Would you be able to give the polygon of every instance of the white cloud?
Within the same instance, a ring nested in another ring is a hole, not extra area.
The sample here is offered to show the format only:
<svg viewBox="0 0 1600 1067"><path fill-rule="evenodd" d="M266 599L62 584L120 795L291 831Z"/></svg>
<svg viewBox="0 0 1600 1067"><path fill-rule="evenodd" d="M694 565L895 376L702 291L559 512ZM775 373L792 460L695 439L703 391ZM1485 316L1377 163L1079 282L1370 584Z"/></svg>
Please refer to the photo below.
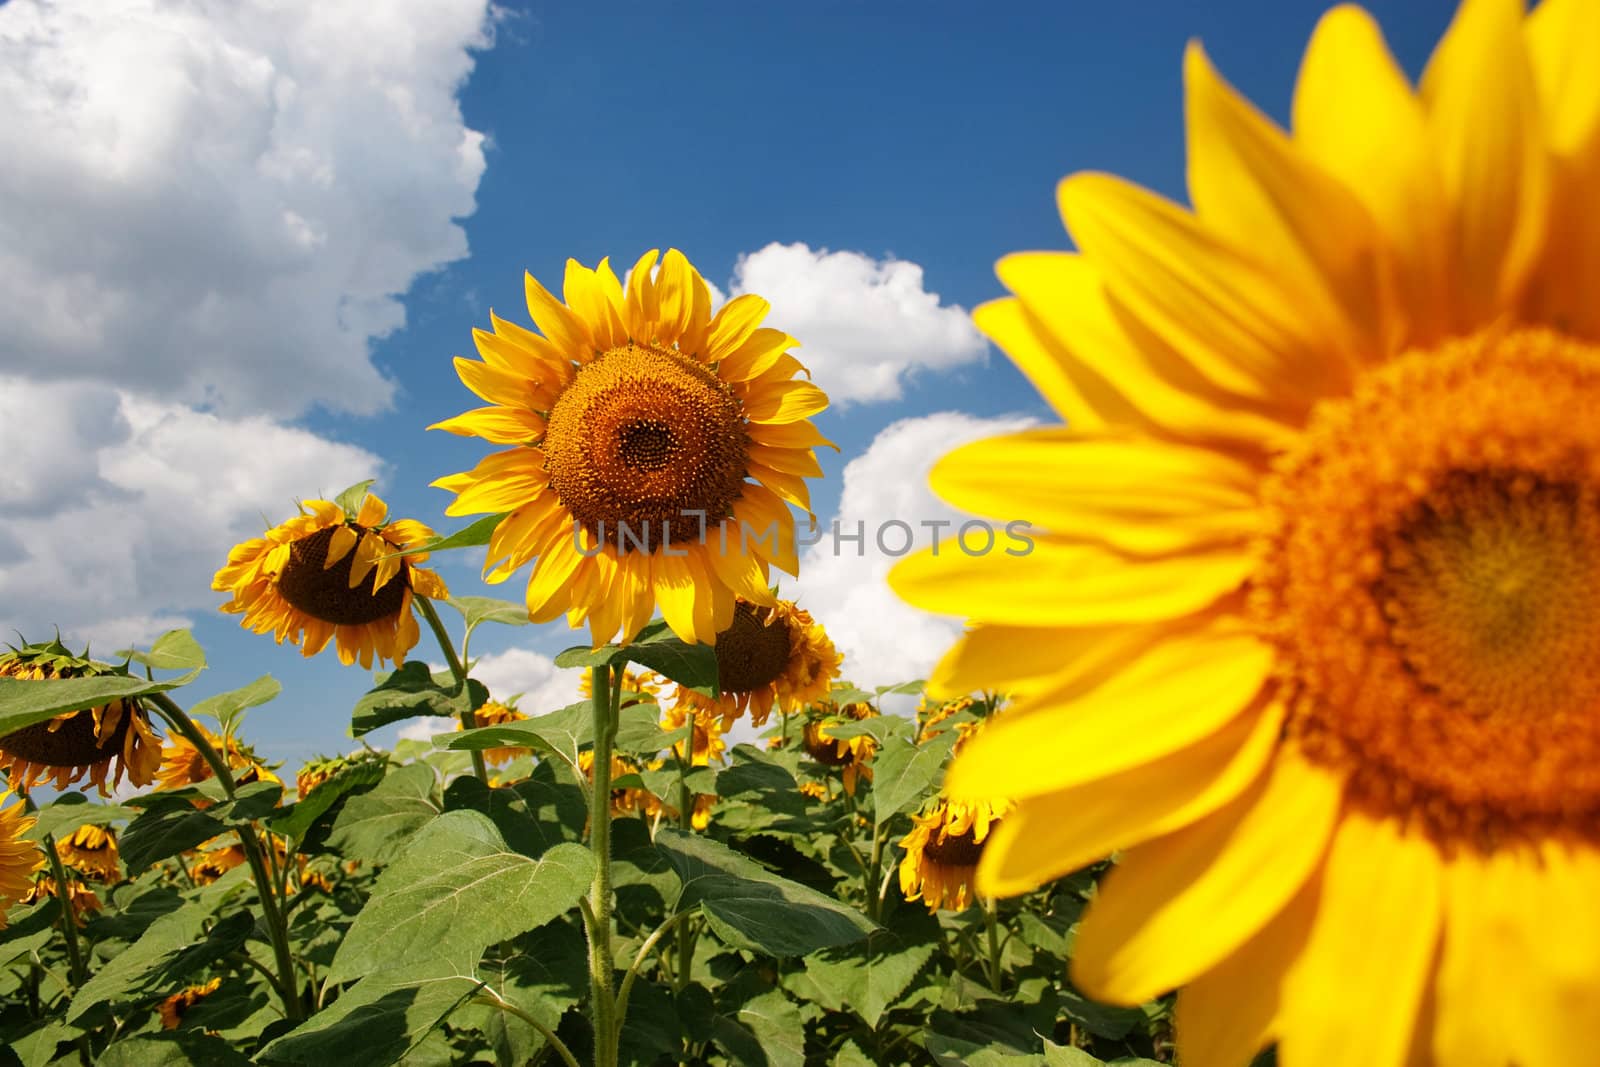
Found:
<svg viewBox="0 0 1600 1067"><path fill-rule="evenodd" d="M770 244L737 260L731 285L733 295L757 292L773 305L767 324L788 332L803 343L798 356L835 403L887 401L900 398L905 381L920 371L941 371L985 358L988 346L959 305L941 305L939 295L925 290L923 268L916 263L893 259L876 260L857 252L814 250L804 243Z"/></svg>
<svg viewBox="0 0 1600 1067"><path fill-rule="evenodd" d="M786 586L784 591L813 613L845 656L843 675L861 685L891 684L924 677L962 631L962 621L926 614L901 601L887 585L886 577L893 564L906 555L905 546L926 547L937 532L941 551L959 551L951 539L970 518L946 505L927 486L927 475L935 460L956 446L977 439L1022 429L1034 421L1024 417L980 418L957 412L942 412L896 422L881 431L866 450L844 468L837 528L847 536L864 529L863 543L833 537L831 524L822 539L803 554L800 580ZM954 525L935 529L922 524L948 520ZM976 552L985 540L973 535L968 542ZM1002 531L996 540L1001 549L1008 543Z"/></svg>
<svg viewBox="0 0 1600 1067"><path fill-rule="evenodd" d="M0 372L36 378L116 380L140 391L224 411L294 414L314 404L365 413L385 407L394 388L369 361L369 342L404 324L402 297L417 276L466 255L466 239L455 219L471 213L484 164L483 135L465 126L455 94L473 66L471 50L488 44L487 0L386 0L382 3L97 1L91 4L15 0L0 7L0 202Z"/></svg>
<svg viewBox="0 0 1600 1067"><path fill-rule="evenodd" d="M104 651L148 640L165 629L188 624L182 612L214 608L223 598L210 590L211 578L233 543L263 531L263 515L274 521L287 517L291 500L321 490L332 492L381 470L381 459L363 449L330 441L260 416L228 418L135 397L109 387L0 379L0 449L8 472L0 481L0 632L20 631L33 641L57 625L74 640L90 639Z"/></svg>
<svg viewBox="0 0 1600 1067"><path fill-rule="evenodd" d="M582 672L557 668L550 657L527 649L512 648L478 657L471 669L471 675L487 687L493 699L503 701L516 697L519 709L532 717L559 709L580 700L579 688Z"/></svg>

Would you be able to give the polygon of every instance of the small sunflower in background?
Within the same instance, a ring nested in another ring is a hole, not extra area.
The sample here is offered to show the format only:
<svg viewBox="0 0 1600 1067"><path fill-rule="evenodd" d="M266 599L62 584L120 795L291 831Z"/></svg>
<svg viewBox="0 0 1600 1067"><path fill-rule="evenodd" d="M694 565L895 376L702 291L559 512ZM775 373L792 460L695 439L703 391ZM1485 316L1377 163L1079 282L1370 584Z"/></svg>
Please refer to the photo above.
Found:
<svg viewBox="0 0 1600 1067"><path fill-rule="evenodd" d="M671 733L683 729L686 724L692 722L691 736L687 741L675 742L673 749L678 758L690 760L691 765L699 767L707 766L714 761L721 762L726 750L726 742L723 736L725 721L713 712L700 711L682 702L663 712L660 723L662 730Z"/></svg>
<svg viewBox="0 0 1600 1067"><path fill-rule="evenodd" d="M235 843L217 846L205 847L195 853L189 871L191 877L197 885L208 885L216 881L229 871L247 862L247 856L242 846Z"/></svg>
<svg viewBox="0 0 1600 1067"><path fill-rule="evenodd" d="M916 739L919 744L925 743L948 729L947 722L953 717L971 710L978 703L970 696L962 696L955 699L941 702L931 701L925 696L920 702L915 715L918 726Z"/></svg>
<svg viewBox="0 0 1600 1067"><path fill-rule="evenodd" d="M170 1030L177 1029L185 1016L196 1004L217 991L223 980L219 975L202 984L188 986L179 992L165 998L158 1007L158 1011L163 1029Z"/></svg>
<svg viewBox="0 0 1600 1067"><path fill-rule="evenodd" d="M770 606L770 568L798 573L793 507L811 511L806 478L822 476L813 449L828 443L808 420L828 406L825 393L795 376L805 369L788 351L799 343L784 332L759 325L770 307L759 295L737 296L712 315L710 288L681 252L647 252L633 267L626 291L606 259L594 270L568 260L562 303L529 274L526 303L540 335L491 314L492 331L473 331L480 360L455 360L463 384L490 404L431 427L508 447L485 458L476 468L432 483L457 495L447 515L506 513L489 542L485 580L498 583L531 562L525 599L531 620L546 623L564 612L572 628L588 624L593 644L632 639L658 609L675 634L688 642L711 642L732 624L737 596Z"/></svg>
<svg viewBox="0 0 1600 1067"><path fill-rule="evenodd" d="M67 894L77 925L84 925L87 912L102 910L103 905L91 887L74 878L67 878ZM34 904L46 899L59 898L59 892L56 880L48 875L36 879L20 902L24 904Z"/></svg>
<svg viewBox="0 0 1600 1067"><path fill-rule="evenodd" d="M214 777L213 770L198 748L182 733L173 733L164 747L162 764L157 773L158 788L175 789L199 783ZM230 732L225 741L198 722L194 726L218 754L222 754L234 776L236 783L241 785L256 781L266 781L282 784L280 780L254 752L252 748L242 743Z"/></svg>
<svg viewBox="0 0 1600 1067"><path fill-rule="evenodd" d="M525 721L528 717L513 705L490 700L474 711L474 718L477 727L499 726L514 722ZM485 762L491 765L502 765L522 755L530 754L532 750L526 747L505 746L486 749L482 752ZM457 732L467 728L458 722L456 728Z"/></svg>
<svg viewBox="0 0 1600 1067"><path fill-rule="evenodd" d="M318 654L332 641L341 662L370 669L374 661L400 664L419 638L419 628L411 607L413 595L445 600L449 593L440 577L421 566L428 554L397 555L402 550L434 540L432 529L411 519L387 520L387 506L376 494L367 493L352 517L337 502L306 500L299 515L267 531L265 535L236 545L213 581L213 589L233 594L221 610L243 616L240 625L257 633L272 633L277 641L300 645L306 657Z"/></svg>
<svg viewBox="0 0 1600 1067"><path fill-rule="evenodd" d="M961 911L977 900L976 878L978 865L993 826L998 822L1000 806L986 801L968 802L953 801L942 797L936 799L922 812L912 816L913 828L899 843L905 853L899 868L900 886L907 901L923 900L930 911L943 909Z"/></svg>
<svg viewBox="0 0 1600 1067"><path fill-rule="evenodd" d="M643 812L648 818L660 809L660 801L647 790L635 787L613 788L611 794L611 812L614 818ZM640 767L627 757L612 754L610 780L614 782L628 775L639 775ZM578 754L578 768L589 782L593 782L594 755L592 749L586 749Z"/></svg>
<svg viewBox="0 0 1600 1067"><path fill-rule="evenodd" d="M997 267L1013 297L978 308L975 318L1069 423L963 446L934 467L932 485L957 508L1035 524L1031 554L909 558L890 582L923 609L969 617L970 629L935 671L930 687L950 694L997 686L1019 695L952 763L945 787L956 799L1016 798L979 860L979 892L1014 895L1122 850L1078 928L1072 980L1100 1001L1136 1005L1177 987L1178 1056L1187 1064L1243 1064L1272 1042L1284 1067L1561 1063L1592 1043L1600 1007L1600 611L1600 79L1600 5L1584 0L1465 0L1414 90L1365 11L1338 6L1318 23L1300 70L1287 132L1230 89L1195 45L1185 60L1190 211L1110 175L1074 175L1058 187L1059 207L1079 253L1018 253Z"/></svg>
<svg viewBox="0 0 1600 1067"><path fill-rule="evenodd" d="M36 843L24 836L34 825L36 820L26 815L24 805L14 798L10 790L0 790L0 930L5 926L5 913L11 905L29 894L32 888L32 875L47 865L48 860Z"/></svg>
<svg viewBox="0 0 1600 1067"><path fill-rule="evenodd" d="M108 883L117 883L121 876L115 833L108 827L84 824L56 842L57 853L64 864L75 869L88 878Z"/></svg>
<svg viewBox="0 0 1600 1067"><path fill-rule="evenodd" d="M362 749L344 756L332 757L315 757L302 765L296 775L296 790L298 799L303 799L325 783L348 776L358 778L358 785L374 785L382 779L388 764L388 757L384 752Z"/></svg>
<svg viewBox="0 0 1600 1067"><path fill-rule="evenodd" d="M653 671L624 668L621 690L622 703L626 704L647 698L657 701L664 683L662 678ZM590 671L584 671L580 674L579 685L580 695L585 699L593 699L592 677Z"/></svg>
<svg viewBox="0 0 1600 1067"><path fill-rule="evenodd" d="M0 737L0 769L6 773L12 788L21 793L46 781L59 791L86 778L105 797L126 775L132 786L150 785L161 760L161 741L137 699L118 699L94 708L66 713ZM0 677L34 680L125 674L125 670L73 655L58 642L26 646L0 654Z"/></svg>
<svg viewBox="0 0 1600 1067"><path fill-rule="evenodd" d="M720 696L714 699L686 687L677 687L677 700L701 710L722 714L725 731L747 710L753 727L765 725L775 705L788 715L825 698L838 677L842 658L820 624L806 611L783 599L765 607L740 599L737 604L732 624L717 634L715 650L718 666Z"/></svg>
<svg viewBox="0 0 1600 1067"><path fill-rule="evenodd" d="M848 703L838 709L826 702L818 707L818 714L807 721L803 729L801 743L803 749L812 760L827 767L840 770L845 791L854 797L859 780L871 781L873 776L871 762L877 751L877 740L864 733L846 737L835 737L833 729L846 722L857 722L877 716L878 712L867 703Z"/></svg>

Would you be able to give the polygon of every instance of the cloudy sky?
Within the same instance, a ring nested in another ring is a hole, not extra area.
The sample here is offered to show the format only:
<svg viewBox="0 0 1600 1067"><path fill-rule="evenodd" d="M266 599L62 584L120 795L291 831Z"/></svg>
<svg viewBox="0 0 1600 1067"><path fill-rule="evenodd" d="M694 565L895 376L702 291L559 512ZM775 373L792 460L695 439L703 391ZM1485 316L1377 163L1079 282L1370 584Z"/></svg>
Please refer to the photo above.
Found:
<svg viewBox="0 0 1600 1067"><path fill-rule="evenodd" d="M395 511L450 530L433 478L471 466L484 446L422 429L476 404L450 370L491 308L523 323L522 271L557 287L565 259L631 261L646 248L679 246L722 293L760 292L835 405L818 423L843 451L822 456L828 479L813 490L819 515L846 524L951 517L923 485L929 461L956 443L1052 417L1025 382L970 326L968 310L1002 293L991 264L1009 250L1068 247L1052 207L1054 182L1075 169L1107 169L1183 198L1180 58L1185 40L1200 36L1225 75L1281 122L1319 2L1014 4L979 19L972 5L932 4L494 6L478 1L9 0L0 11L0 630L35 641L55 630L102 653L191 625L213 661L191 701L271 672L285 694L252 714L246 733L273 760L348 750L348 709L371 677L240 631L208 584L230 545L292 514L293 502L372 476ZM866 685L921 677L959 627L903 608L882 585L890 561L869 544L864 554L812 551L787 591L820 617L849 657L846 673ZM549 657L578 639L560 624L483 634L481 675L495 691L553 707L568 701L577 683ZM1448 19L1453 0L1373 4L1403 62L1414 72ZM465 554L441 565L455 592L485 594Z"/></svg>

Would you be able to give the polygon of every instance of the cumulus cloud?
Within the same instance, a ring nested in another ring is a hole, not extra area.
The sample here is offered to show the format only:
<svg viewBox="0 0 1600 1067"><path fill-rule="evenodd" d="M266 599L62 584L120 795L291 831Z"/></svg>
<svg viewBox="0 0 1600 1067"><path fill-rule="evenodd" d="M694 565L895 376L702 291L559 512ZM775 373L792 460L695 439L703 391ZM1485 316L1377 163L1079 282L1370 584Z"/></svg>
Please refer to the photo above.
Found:
<svg viewBox="0 0 1600 1067"><path fill-rule="evenodd" d="M925 614L899 600L885 580L895 561L940 537L940 551L959 551L952 540L969 517L941 502L927 486L927 474L936 459L961 443L1025 428L1034 421L1024 417L981 418L957 412L942 412L895 422L880 432L867 449L844 467L839 513L822 538L801 558L801 579L786 587L785 595L794 596L821 621L838 648L845 654L844 675L860 685L892 684L926 677L932 666L962 631L962 621ZM975 552L986 544L980 531L974 531L968 542ZM864 532L861 542L832 536L835 525L847 537ZM996 539L1000 549L1008 544L1002 532ZM941 521L954 524L943 528L924 525Z"/></svg>
<svg viewBox="0 0 1600 1067"><path fill-rule="evenodd" d="M260 416L226 418L92 384L70 385L0 378L0 455L6 455L6 475L0 479L0 632L20 631L34 641L58 625L73 640L91 639L103 650L146 642L166 629L188 624L181 612L214 607L220 600L209 580L233 543L263 531L263 516L284 517L292 500L321 489L332 492L381 470L381 459L363 449L333 442Z"/></svg>
<svg viewBox="0 0 1600 1067"><path fill-rule="evenodd" d="M487 0L398 0L359 4L97 0L93 5L14 0L0 7L0 195L0 371L34 378L119 380L143 391L224 411L291 415L315 404L363 413L383 409L394 389L369 360L369 342L404 324L402 297L417 276L467 254L465 234L454 219L471 213L484 164L483 135L465 126L455 94L473 66L472 50L488 44Z"/></svg>
<svg viewBox="0 0 1600 1067"><path fill-rule="evenodd" d="M488 689L493 699L504 701L516 697L518 706L524 713L533 716L560 709L580 699L579 687L582 671L557 668L551 658L540 653L521 648L512 648L501 652L488 654L477 659L471 670L472 677L482 682Z"/></svg>
<svg viewBox="0 0 1600 1067"><path fill-rule="evenodd" d="M784 330L803 342L798 355L835 403L891 401L901 396L905 382L920 371L942 371L984 358L988 347L961 306L941 304L939 294L926 291L922 266L893 258L878 260L856 252L815 250L803 243L773 243L738 258L731 285L732 294L757 293L770 301L774 310L767 323Z"/></svg>

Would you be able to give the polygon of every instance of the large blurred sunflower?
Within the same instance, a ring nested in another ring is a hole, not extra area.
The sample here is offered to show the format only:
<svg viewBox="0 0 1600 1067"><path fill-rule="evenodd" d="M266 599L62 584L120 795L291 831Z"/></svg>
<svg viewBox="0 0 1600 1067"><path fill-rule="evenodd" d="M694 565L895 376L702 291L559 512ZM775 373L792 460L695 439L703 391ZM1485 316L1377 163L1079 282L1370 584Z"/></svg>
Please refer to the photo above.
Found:
<svg viewBox="0 0 1600 1067"><path fill-rule="evenodd" d="M433 540L433 531L413 519L387 521L387 504L369 492L352 518L336 503L319 499L302 502L303 513L267 531L265 535L236 545L213 581L213 589L233 594L223 611L242 614L241 625L257 633L272 633L280 645L285 639L301 646L304 656L314 656L334 640L340 662L371 668L374 658L400 663L419 638L419 629L411 607L413 594L443 600L449 593L439 576L421 566L428 554L397 555L398 551Z"/></svg>
<svg viewBox="0 0 1600 1067"><path fill-rule="evenodd" d="M810 511L806 478L822 475L812 449L827 442L807 419L827 407L826 394L794 376L805 369L787 350L799 343L781 331L758 326L770 306L757 295L738 296L712 316L710 289L684 256L673 248L656 268L657 251L648 252L634 265L626 292L606 259L594 271L568 260L562 303L529 274L526 301L541 336L491 314L493 331L473 331L481 362L459 358L454 362L464 385L491 404L437 424L436 428L510 447L486 457L476 468L432 483L457 494L447 515L507 512L489 542L485 578L497 583L533 560L525 597L531 620L544 623L565 612L572 627L588 623L593 642L632 638L657 609L683 640L710 642L733 621L736 595L770 606L769 566L797 573L792 505Z"/></svg>
<svg viewBox="0 0 1600 1067"><path fill-rule="evenodd" d="M47 858L35 843L24 836L33 826L36 820L25 815L23 803L15 802L10 790L0 790L0 930L5 926L5 913L11 905L26 896L32 888L32 875L47 864Z"/></svg>
<svg viewBox="0 0 1600 1067"><path fill-rule="evenodd" d="M751 724L757 727L764 725L775 705L788 715L825 699L839 673L842 659L821 625L791 601L779 600L767 607L739 599L731 624L718 633L716 643L720 695L714 699L686 687L678 687L676 700L701 710L722 714L724 731L748 708Z"/></svg>
<svg viewBox="0 0 1600 1067"><path fill-rule="evenodd" d="M1070 423L963 447L935 468L934 486L956 506L1042 526L1030 556L912 558L891 579L910 601L973 621L934 675L944 693L999 686L1020 695L954 763L947 786L957 798L1017 797L979 863L980 892L1018 893L1115 851L1130 850L1103 884L1075 939L1073 978L1092 996L1133 1005L1179 985L1178 1040L1185 1067L1243 1063L1272 1040L1286 1066L1563 1063L1591 1043L1600 1001L1600 567L1600 105L1600 6L1589 0L1546 0L1526 21L1517 0L1466 0L1414 94L1369 15L1341 6L1321 20L1304 58L1287 135L1224 85L1196 46L1186 60L1191 212L1107 175L1075 175L1060 185L1060 208L1080 254L1026 253L1002 260L998 274L1016 296L980 308L975 317Z"/></svg>
<svg viewBox="0 0 1600 1067"><path fill-rule="evenodd" d="M11 788L22 792L47 781L59 791L85 778L105 796L126 776L133 786L145 786L151 782L161 761L161 741L137 699L118 699L93 708L62 714L0 737L0 768L8 777ZM25 646L0 654L0 677L37 680L118 674L126 671L73 655L58 642Z"/></svg>

